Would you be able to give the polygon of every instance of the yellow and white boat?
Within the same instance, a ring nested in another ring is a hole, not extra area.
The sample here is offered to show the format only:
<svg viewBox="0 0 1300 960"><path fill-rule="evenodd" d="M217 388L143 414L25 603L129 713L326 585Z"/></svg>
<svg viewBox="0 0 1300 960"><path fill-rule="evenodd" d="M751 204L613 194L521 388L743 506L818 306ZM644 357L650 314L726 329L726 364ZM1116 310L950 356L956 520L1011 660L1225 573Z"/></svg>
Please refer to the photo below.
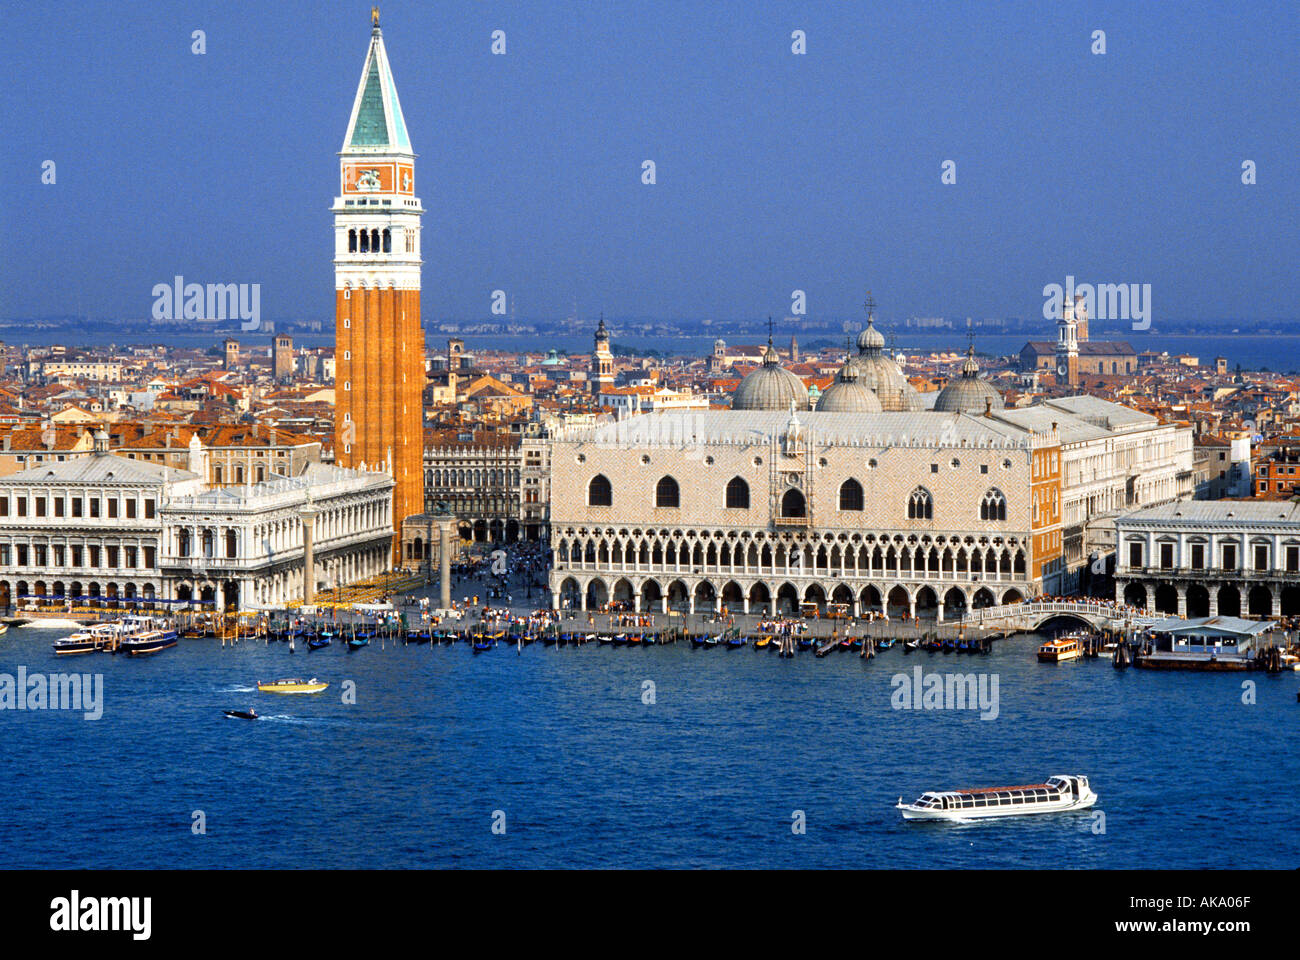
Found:
<svg viewBox="0 0 1300 960"><path fill-rule="evenodd" d="M283 694L316 694L322 692L329 686L329 682L321 682L314 678L305 681L300 679L285 679L273 681L259 681L257 685L259 692L265 692Z"/></svg>
<svg viewBox="0 0 1300 960"><path fill-rule="evenodd" d="M1070 635L1048 641L1039 647L1037 657L1040 662L1062 662L1080 658L1083 654L1083 647L1079 638L1074 635Z"/></svg>

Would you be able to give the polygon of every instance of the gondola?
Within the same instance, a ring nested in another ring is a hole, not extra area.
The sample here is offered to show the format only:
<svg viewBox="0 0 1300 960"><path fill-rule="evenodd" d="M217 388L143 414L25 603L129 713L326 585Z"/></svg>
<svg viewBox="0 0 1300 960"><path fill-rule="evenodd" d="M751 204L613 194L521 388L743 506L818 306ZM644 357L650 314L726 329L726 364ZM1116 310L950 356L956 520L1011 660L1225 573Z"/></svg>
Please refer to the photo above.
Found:
<svg viewBox="0 0 1300 960"><path fill-rule="evenodd" d="M315 650L329 645L331 642L330 636L314 636L307 639L307 646L309 650Z"/></svg>
<svg viewBox="0 0 1300 960"><path fill-rule="evenodd" d="M738 648L743 646L747 643L745 637L735 636L727 639L726 644L728 648Z"/></svg>
<svg viewBox="0 0 1300 960"><path fill-rule="evenodd" d="M234 719L255 720L259 719L258 714L254 711L248 711L226 710L222 713L228 718Z"/></svg>
<svg viewBox="0 0 1300 960"><path fill-rule="evenodd" d="M355 650L369 645L370 641L370 637L358 635L348 639L347 644L349 650Z"/></svg>
<svg viewBox="0 0 1300 960"><path fill-rule="evenodd" d="M491 649L492 645L492 641L484 639L477 639L473 641L472 649L475 654Z"/></svg>
<svg viewBox="0 0 1300 960"><path fill-rule="evenodd" d="M767 636L763 636L756 639L754 643L755 650L767 648L771 642L771 637Z"/></svg>

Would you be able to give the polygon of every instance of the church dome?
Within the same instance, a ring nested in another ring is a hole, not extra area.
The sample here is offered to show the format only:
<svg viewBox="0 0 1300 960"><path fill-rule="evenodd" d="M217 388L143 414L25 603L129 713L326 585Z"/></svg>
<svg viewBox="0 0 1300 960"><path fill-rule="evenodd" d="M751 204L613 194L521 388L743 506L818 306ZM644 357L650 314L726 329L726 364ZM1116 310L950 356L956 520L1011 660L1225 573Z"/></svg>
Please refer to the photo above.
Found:
<svg viewBox="0 0 1300 960"><path fill-rule="evenodd" d="M883 411L915 411L923 409L924 405L896 362L884 352L885 339L875 327L873 317L869 315L866 328L858 337L859 356L852 361L856 369L860 383L875 394Z"/></svg>
<svg viewBox="0 0 1300 960"><path fill-rule="evenodd" d="M873 349L883 349L885 345L885 340L882 334L874 328L874 318L869 315L866 328L860 334L857 340L857 345L861 354Z"/></svg>
<svg viewBox="0 0 1300 960"><path fill-rule="evenodd" d="M733 394L732 410L790 410L792 402L797 410L809 410L809 393L801 378L780 366L776 352L770 339L760 367L745 376Z"/></svg>
<svg viewBox="0 0 1300 960"><path fill-rule="evenodd" d="M853 360L848 359L833 381L819 397L815 409L820 412L859 413L876 413L882 410L881 403L875 394L859 380L857 368Z"/></svg>
<svg viewBox="0 0 1300 960"><path fill-rule="evenodd" d="M979 367L974 357L974 349L972 345L962 366L960 377L952 380L941 390L935 401L934 410L944 412L982 413L988 408L1000 410L1004 408L1004 401L996 389L986 381L978 377Z"/></svg>

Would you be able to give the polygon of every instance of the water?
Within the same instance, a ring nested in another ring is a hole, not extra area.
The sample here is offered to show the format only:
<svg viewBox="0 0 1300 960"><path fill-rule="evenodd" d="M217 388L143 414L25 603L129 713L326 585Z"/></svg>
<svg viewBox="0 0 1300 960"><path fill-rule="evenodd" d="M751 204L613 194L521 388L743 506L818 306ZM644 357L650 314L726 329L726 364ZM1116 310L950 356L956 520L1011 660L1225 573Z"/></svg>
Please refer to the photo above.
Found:
<svg viewBox="0 0 1300 960"><path fill-rule="evenodd" d="M987 657L883 651L873 662L848 654L782 660L766 651L666 647L499 648L474 657L467 647L394 646L288 653L287 644L188 642L150 658L96 655L56 660L48 644L64 632L23 627L0 639L0 672L103 672L104 716L93 723L67 712L4 712L3 761L8 780L0 827L7 866L24 868L521 867L1295 867L1300 769L1296 676L1117 672L1104 661L1038 665L1030 638L1003 642ZM1089 813L955 825L904 823L891 805L931 788L1035 782L1055 773L1086 773L1100 796L1106 832L1097 835ZM929 672L990 672L999 676L1000 716L988 722L972 712L892 710L890 677L919 664ZM258 695L255 680L312 675L332 683L319 697ZM253 706L266 717L257 723L225 719L220 711ZM1244 679L1256 682L1258 703L1242 704ZM807 834L790 831L794 810L805 811ZM341 703L342 682L355 682L356 705ZM655 682L655 704L641 703L644 680ZM190 830L197 809L206 816L206 836ZM490 831L496 810L505 811L505 835Z"/></svg>

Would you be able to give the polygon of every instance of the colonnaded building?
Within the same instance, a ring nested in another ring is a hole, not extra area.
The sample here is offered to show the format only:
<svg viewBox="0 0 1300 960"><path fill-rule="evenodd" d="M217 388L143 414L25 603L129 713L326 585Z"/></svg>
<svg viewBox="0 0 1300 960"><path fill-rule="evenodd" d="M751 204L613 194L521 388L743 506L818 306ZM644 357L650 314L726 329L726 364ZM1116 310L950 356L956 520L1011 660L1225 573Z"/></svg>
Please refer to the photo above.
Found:
<svg viewBox="0 0 1300 960"><path fill-rule="evenodd" d="M201 602L229 611L304 599L304 593L346 584L387 570L391 558L393 478L386 473L365 472L311 462L296 476L273 475L261 482L233 486L210 484L207 456L196 433L190 440L187 470L109 454L107 434L100 430L91 456L38 465L0 478L0 607L9 607L31 597L63 600L136 599ZM311 557L310 589L304 575L307 556Z"/></svg>
<svg viewBox="0 0 1300 960"><path fill-rule="evenodd" d="M1228 500L1224 501L1182 501L1135 511L1116 521L1119 548L1115 578L1116 600L1139 608L1183 617L1246 616L1266 618L1300 615L1300 503L1289 501Z"/></svg>
<svg viewBox="0 0 1300 960"><path fill-rule="evenodd" d="M551 594L554 606L593 609L612 601L646 611L794 612L802 603L943 619L973 608L1063 591L1072 581L1066 542L1099 516L1191 495L1191 430L1096 398L1074 397L1017 410L1004 410L998 393L980 379L973 355L928 411L920 406L869 321L858 349L811 411L803 381L780 367L770 343L762 364L737 386L731 411L655 413L555 436L551 451Z"/></svg>

